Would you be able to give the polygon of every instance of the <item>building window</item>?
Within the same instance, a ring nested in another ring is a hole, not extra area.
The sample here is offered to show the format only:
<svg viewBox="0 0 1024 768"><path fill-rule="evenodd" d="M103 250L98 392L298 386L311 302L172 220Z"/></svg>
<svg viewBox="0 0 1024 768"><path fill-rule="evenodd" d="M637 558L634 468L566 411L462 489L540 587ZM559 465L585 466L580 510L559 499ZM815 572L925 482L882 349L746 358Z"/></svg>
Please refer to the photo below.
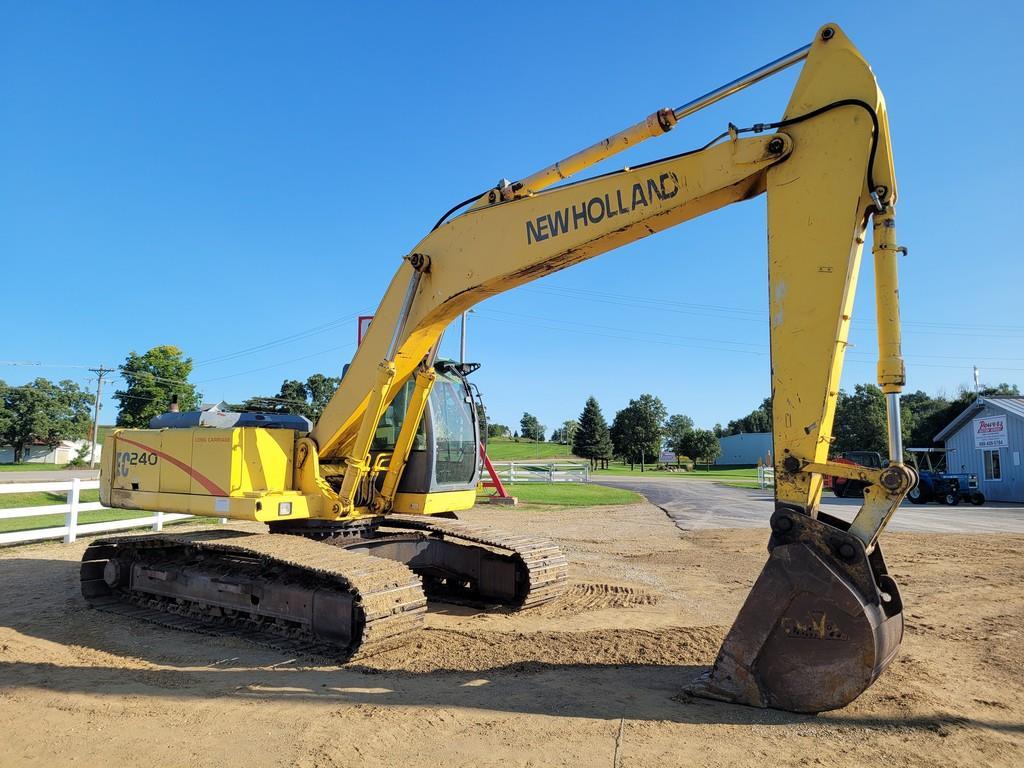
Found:
<svg viewBox="0 0 1024 768"><path fill-rule="evenodd" d="M984 480L989 481L996 481L1001 480L1001 475L1000 454L999 450L983 450L984 470Z"/></svg>

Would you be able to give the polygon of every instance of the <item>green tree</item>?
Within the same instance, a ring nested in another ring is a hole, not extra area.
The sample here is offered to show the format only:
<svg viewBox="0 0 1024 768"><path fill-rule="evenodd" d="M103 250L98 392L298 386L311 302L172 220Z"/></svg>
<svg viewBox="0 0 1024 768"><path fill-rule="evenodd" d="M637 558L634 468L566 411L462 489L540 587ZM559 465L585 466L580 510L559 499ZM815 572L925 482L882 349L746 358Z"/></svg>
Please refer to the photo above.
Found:
<svg viewBox="0 0 1024 768"><path fill-rule="evenodd" d="M721 452L719 441L712 430L694 429L687 433L682 445L687 455L696 462L700 461L707 464L711 464L717 459Z"/></svg>
<svg viewBox="0 0 1024 768"><path fill-rule="evenodd" d="M730 421L725 429L725 434L730 435L745 433L763 433L772 431L772 402L770 397L764 399L758 408L740 419ZM720 431L721 426L716 425Z"/></svg>
<svg viewBox="0 0 1024 768"><path fill-rule="evenodd" d="M887 424L885 398L880 388L873 384L857 384L852 395L844 391L839 391L833 428L833 452L840 453L853 450L875 451L887 456Z"/></svg>
<svg viewBox="0 0 1024 768"><path fill-rule="evenodd" d="M314 423L319 419L324 409L339 386L341 379L337 377L328 377L316 372L305 381L287 379L283 382L278 393L273 397L259 396L247 399L241 406L241 410L303 415Z"/></svg>
<svg viewBox="0 0 1024 768"><path fill-rule="evenodd" d="M933 445L935 435L955 419L974 402L978 396L987 397L1013 396L1018 398L1021 393L1017 385L1003 382L993 386L982 387L977 391L961 388L952 401L940 396L927 401L920 397L923 393L917 392L901 398L904 427L904 439L912 441L908 445L915 447L928 447ZM907 433L907 421L911 422L909 439Z"/></svg>
<svg viewBox="0 0 1024 768"><path fill-rule="evenodd" d="M631 471L638 459L639 451L639 444L635 422L637 416L636 409L631 406L617 412L610 428L610 437L612 441L614 454L623 461L629 463Z"/></svg>
<svg viewBox="0 0 1024 768"><path fill-rule="evenodd" d="M312 410L309 401L305 383L299 380L284 380L275 398L277 402L276 406L269 409L287 413L302 415L312 419Z"/></svg>
<svg viewBox="0 0 1024 768"><path fill-rule="evenodd" d="M539 442L543 442L545 438L545 427L541 424L537 418L528 412L524 412L520 424L520 433L523 438Z"/></svg>
<svg viewBox="0 0 1024 768"><path fill-rule="evenodd" d="M900 396L901 414L905 444L909 447L930 447L934 436L946 425L944 421L951 404L944 396L933 397L920 390Z"/></svg>
<svg viewBox="0 0 1024 768"><path fill-rule="evenodd" d="M69 379L55 383L43 378L37 378L33 383L15 387L0 382L0 441L13 447L15 464L22 462L24 447L28 444L39 441L52 449L63 440L76 440L87 436L91 422L91 409L95 398Z"/></svg>
<svg viewBox="0 0 1024 768"><path fill-rule="evenodd" d="M314 423L318 421L324 410L341 383L341 377L329 377L317 372L307 378L305 388L309 402L310 413L309 417Z"/></svg>
<svg viewBox="0 0 1024 768"><path fill-rule="evenodd" d="M113 396L119 403L117 425L127 427L147 427L154 416L167 411L173 395L177 395L180 410L192 410L198 406L201 398L194 385L188 382L193 366L191 358L185 358L178 347L166 345L154 347L142 355L131 352L119 370L125 382L124 389L117 390Z"/></svg>
<svg viewBox="0 0 1024 768"><path fill-rule="evenodd" d="M479 434L485 437L488 435L488 421L485 407L483 403L477 402L475 406L478 424L478 428Z"/></svg>
<svg viewBox="0 0 1024 768"><path fill-rule="evenodd" d="M660 453L664 433L663 426L667 416L667 409L658 397L648 394L643 394L638 398L630 402L630 407L635 407L637 416L635 424L640 451L641 469L649 456L656 462Z"/></svg>
<svg viewBox="0 0 1024 768"><path fill-rule="evenodd" d="M258 396L247 399L241 406L241 410L274 413L303 415L309 418L310 410L304 383L298 380L284 380L277 394L272 396Z"/></svg>
<svg viewBox="0 0 1024 768"><path fill-rule="evenodd" d="M571 445L574 437L579 428L579 424L575 419L564 421L561 426L555 429L552 434L551 441L562 444Z"/></svg>
<svg viewBox="0 0 1024 768"><path fill-rule="evenodd" d="M598 403L592 395L587 400L578 421L578 428L575 432L572 439L572 451L574 455L590 460L592 466L596 466L598 462L605 466L613 454L613 446L609 428Z"/></svg>
<svg viewBox="0 0 1024 768"><path fill-rule="evenodd" d="M649 455L656 460L660 452L663 434L662 425L667 415L667 409L658 397L648 394L643 394L636 399L630 400L628 407L617 413L611 429L611 436L617 453L632 465L639 461L642 472Z"/></svg>
<svg viewBox="0 0 1024 768"><path fill-rule="evenodd" d="M664 433L667 447L677 455L677 465L683 455L694 458L685 452L683 447L688 434L694 430L694 421L689 417L682 414L674 414L667 419L664 425Z"/></svg>
<svg viewBox="0 0 1024 768"><path fill-rule="evenodd" d="M506 425L495 423L487 423L487 436L490 438L499 437L503 437L507 438L511 436L510 428Z"/></svg>

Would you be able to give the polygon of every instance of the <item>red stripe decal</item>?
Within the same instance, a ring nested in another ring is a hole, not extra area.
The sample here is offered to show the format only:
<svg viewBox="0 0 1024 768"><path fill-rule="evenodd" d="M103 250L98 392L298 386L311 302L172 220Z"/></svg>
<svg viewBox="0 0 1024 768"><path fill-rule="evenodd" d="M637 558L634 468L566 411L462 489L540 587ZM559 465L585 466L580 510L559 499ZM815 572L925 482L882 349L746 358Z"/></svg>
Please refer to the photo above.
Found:
<svg viewBox="0 0 1024 768"><path fill-rule="evenodd" d="M183 471L202 485L209 493L219 496L229 496L228 492L221 488L208 478L183 462L161 451L157 450L119 435L115 437L118 442L124 442L155 454L160 458L164 459Z"/></svg>

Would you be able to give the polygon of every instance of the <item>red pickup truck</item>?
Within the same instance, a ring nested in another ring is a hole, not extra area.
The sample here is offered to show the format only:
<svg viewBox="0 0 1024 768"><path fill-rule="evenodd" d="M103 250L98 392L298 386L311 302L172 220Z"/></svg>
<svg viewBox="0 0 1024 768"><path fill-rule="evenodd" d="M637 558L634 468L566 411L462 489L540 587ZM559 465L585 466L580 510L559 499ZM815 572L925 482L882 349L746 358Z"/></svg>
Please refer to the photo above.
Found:
<svg viewBox="0 0 1024 768"><path fill-rule="evenodd" d="M870 451L847 451L832 459L836 462L841 463L859 465L876 469L881 469L887 464L879 453ZM825 487L830 488L837 497L842 498L862 495L866 484L858 480L829 476L825 477Z"/></svg>

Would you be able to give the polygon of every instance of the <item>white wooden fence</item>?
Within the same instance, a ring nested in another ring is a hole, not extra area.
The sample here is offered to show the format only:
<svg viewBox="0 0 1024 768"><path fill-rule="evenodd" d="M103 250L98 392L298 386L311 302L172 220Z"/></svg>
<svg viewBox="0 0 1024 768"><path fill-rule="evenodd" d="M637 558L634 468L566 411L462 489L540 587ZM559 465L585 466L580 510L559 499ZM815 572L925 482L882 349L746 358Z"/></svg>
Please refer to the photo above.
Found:
<svg viewBox="0 0 1024 768"><path fill-rule="evenodd" d="M194 515L157 512L146 517L81 524L77 520L80 513L105 509L100 502L80 502L81 490L99 489L99 481L74 478L66 481L21 483L0 483L0 494L36 492L67 492L67 502L62 504L6 509L0 509L0 520L46 516L64 514L63 526L0 533L0 545L4 545L58 538L62 538L65 543L72 543L80 535L151 526L154 531L162 531L164 523L190 518Z"/></svg>
<svg viewBox="0 0 1024 768"><path fill-rule="evenodd" d="M502 483L527 483L590 482L590 466L588 462L536 462L496 461L492 463Z"/></svg>
<svg viewBox="0 0 1024 768"><path fill-rule="evenodd" d="M774 488L775 484L775 472L774 467L759 465L758 468L758 482L760 489L765 490L769 488Z"/></svg>

